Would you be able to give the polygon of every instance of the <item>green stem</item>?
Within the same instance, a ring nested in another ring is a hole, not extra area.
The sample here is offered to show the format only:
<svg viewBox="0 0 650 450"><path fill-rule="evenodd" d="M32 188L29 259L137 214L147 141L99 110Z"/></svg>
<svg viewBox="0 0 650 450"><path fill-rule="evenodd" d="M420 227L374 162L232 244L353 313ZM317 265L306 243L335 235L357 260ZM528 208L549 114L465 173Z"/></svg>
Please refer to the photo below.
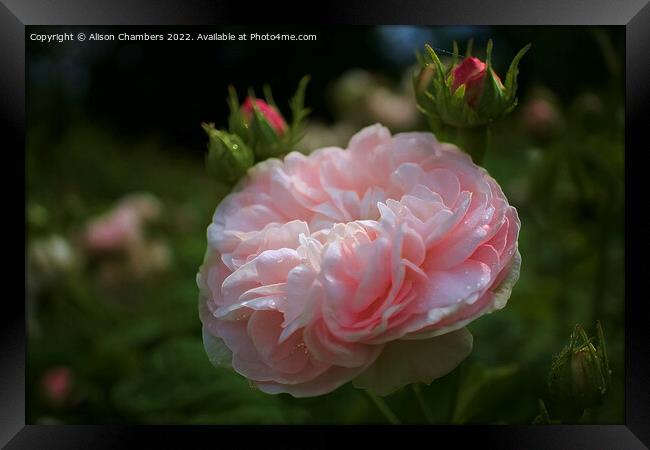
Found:
<svg viewBox="0 0 650 450"><path fill-rule="evenodd" d="M400 421L383 399L382 399L375 394L368 390L364 390L367 395L377 408L391 425L400 425L401 423Z"/></svg>
<svg viewBox="0 0 650 450"><path fill-rule="evenodd" d="M448 136L452 137L451 142L455 144L460 148L471 156L474 163L481 166L490 145L491 135L491 129L489 125L472 128L468 128L454 127L452 131Z"/></svg>
<svg viewBox="0 0 650 450"><path fill-rule="evenodd" d="M463 365L461 364L453 373L453 380L452 378L453 385L452 390L453 388L452 396L449 407L448 414L448 424L455 423L456 417L455 418L458 400L460 392L461 380L461 372Z"/></svg>
<svg viewBox="0 0 650 450"><path fill-rule="evenodd" d="M415 383L411 385L411 386L414 393L418 401L420 407L425 417L428 424L434 424L435 422L433 415L426 402L422 393L421 387L419 383Z"/></svg>

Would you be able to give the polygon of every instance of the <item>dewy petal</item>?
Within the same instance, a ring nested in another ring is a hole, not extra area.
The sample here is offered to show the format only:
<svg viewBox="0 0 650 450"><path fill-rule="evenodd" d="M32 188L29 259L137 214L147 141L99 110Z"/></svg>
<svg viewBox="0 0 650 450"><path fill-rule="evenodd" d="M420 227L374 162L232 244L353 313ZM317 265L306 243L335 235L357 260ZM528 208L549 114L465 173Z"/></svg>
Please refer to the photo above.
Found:
<svg viewBox="0 0 650 450"><path fill-rule="evenodd" d="M387 395L407 384L422 382L428 384L452 371L471 353L473 341L471 334L465 327L456 331L433 338L420 340L397 340L386 344L381 354L373 364L359 376L352 381L355 387L369 390L381 396Z"/></svg>
<svg viewBox="0 0 650 450"><path fill-rule="evenodd" d="M431 310L427 313L418 315L409 325L405 339L419 339L436 336L452 331L465 326L480 316L490 313L505 306L511 294L513 286L519 278L521 263L521 256L517 249L515 255L509 267L503 270L497 279L497 285L486 293L474 303L467 306L461 304Z"/></svg>
<svg viewBox="0 0 650 450"><path fill-rule="evenodd" d="M428 278L427 282L423 284L418 306L418 313L463 302L470 304L475 302L480 294L491 282L491 271L489 266L482 262L473 260L467 260L451 270L440 271L436 270L427 272Z"/></svg>

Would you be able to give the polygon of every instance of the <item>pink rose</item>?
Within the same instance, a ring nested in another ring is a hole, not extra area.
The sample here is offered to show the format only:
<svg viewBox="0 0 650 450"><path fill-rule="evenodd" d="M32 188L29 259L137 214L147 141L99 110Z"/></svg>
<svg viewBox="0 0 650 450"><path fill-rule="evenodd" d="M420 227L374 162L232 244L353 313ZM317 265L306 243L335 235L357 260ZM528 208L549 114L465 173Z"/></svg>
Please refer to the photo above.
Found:
<svg viewBox="0 0 650 450"><path fill-rule="evenodd" d="M485 78L487 74L487 65L474 56L466 58L452 70L452 92L455 92L461 85L465 85L465 100L469 106L474 107L478 104L483 92ZM498 82L501 82L498 76L494 74Z"/></svg>
<svg viewBox="0 0 650 450"><path fill-rule="evenodd" d="M287 129L287 125L284 119L278 110L260 99L254 99L255 105L264 117L274 129L279 136L285 133ZM247 97L242 106L242 112L248 121L250 120L253 114L253 98Z"/></svg>
<svg viewBox="0 0 650 450"><path fill-rule="evenodd" d="M438 142L431 133L404 133L393 136L381 125L372 125L353 136L346 150L334 147L318 149L307 156L293 151L282 160L269 159L253 167L234 191L221 202L208 229L208 251L197 278L200 289L200 311L207 354L214 365L229 366L267 393L288 393L298 397L324 395L349 381L383 395L411 382L429 382L453 370L472 350L472 336L464 327L479 316L504 307L519 273L520 257L516 246L520 224L516 211L507 201L496 181L455 146Z"/></svg>

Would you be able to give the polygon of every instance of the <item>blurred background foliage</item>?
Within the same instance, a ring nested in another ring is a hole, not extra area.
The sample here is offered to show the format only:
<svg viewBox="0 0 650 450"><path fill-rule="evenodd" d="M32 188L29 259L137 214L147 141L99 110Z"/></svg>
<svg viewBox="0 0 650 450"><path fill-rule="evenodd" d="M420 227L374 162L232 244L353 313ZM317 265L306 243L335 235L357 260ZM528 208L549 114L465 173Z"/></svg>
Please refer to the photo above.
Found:
<svg viewBox="0 0 650 450"><path fill-rule="evenodd" d="M396 131L427 129L422 116L416 111L410 85L415 56L425 43L451 52L453 40L475 39L475 55L493 37L495 69L502 75L514 53L529 41L534 45L520 65L519 107L493 130L493 144L484 162L519 212L522 223L520 248L524 264L507 308L471 323L475 349L456 371L421 389L427 411L419 409L412 389L403 389L385 399L404 423L490 423L527 424L539 413L538 399L547 399L547 379L552 359L566 343L575 323L582 323L593 336L595 320L603 322L613 380L601 406L587 411L582 423L622 423L624 418L624 275L623 232L624 117L623 76L624 35L622 27L450 27L438 28L387 26L358 28L195 29L202 32L285 32L318 34L317 42L92 42L43 45L28 41L27 228L27 423L216 423L231 424L386 423L364 394L347 385L328 395L310 399L266 395L251 388L243 377L211 366L203 350L197 304L196 272L206 250L206 228L226 187L208 178L204 166L206 138L200 122L225 124L227 85L234 84L242 97L249 85L259 90L268 81L282 112L300 77L311 74L306 103L314 112L299 150L306 151L325 145L343 145L360 127L379 121ZM86 32L180 32L176 29L96 28ZM29 32L71 31L52 27L30 27Z"/></svg>

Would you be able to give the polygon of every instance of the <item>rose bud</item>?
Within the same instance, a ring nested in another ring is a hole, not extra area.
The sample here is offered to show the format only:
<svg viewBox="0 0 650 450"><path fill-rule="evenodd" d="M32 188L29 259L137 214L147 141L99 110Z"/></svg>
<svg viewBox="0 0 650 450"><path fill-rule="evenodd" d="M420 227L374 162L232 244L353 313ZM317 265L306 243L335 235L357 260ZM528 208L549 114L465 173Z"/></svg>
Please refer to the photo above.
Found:
<svg viewBox="0 0 650 450"><path fill-rule="evenodd" d="M455 92L461 86L465 86L465 91L464 98L468 105L472 107L476 106L482 95L487 72L487 65L475 57L467 57L451 71L452 85L452 92ZM500 79L496 73L493 73L499 87L504 89Z"/></svg>
<svg viewBox="0 0 650 450"><path fill-rule="evenodd" d="M62 367L54 367L47 370L42 377L41 382L41 386L46 397L49 401L55 404L61 404L65 402L70 394L72 383L72 374L69 368L60 366Z"/></svg>
<svg viewBox="0 0 650 450"><path fill-rule="evenodd" d="M284 134L287 130L287 125L283 117L277 109L260 99L254 99L251 97L247 97L242 106L242 113L248 122L250 121L256 108L263 117L275 131L279 135Z"/></svg>
<svg viewBox="0 0 650 450"><path fill-rule="evenodd" d="M291 122L287 123L276 107L269 86L264 86L264 94L266 101L256 99L252 90L241 106L234 86L230 86L228 104L230 110L227 129L216 130L212 124L202 124L209 136L208 153L206 160L208 172L220 182L234 183L246 174L248 168L257 162L279 157L294 149L298 141L303 137L304 121L310 111L304 107L304 97L309 75L301 79L295 94L288 102L291 113Z"/></svg>
<svg viewBox="0 0 650 450"><path fill-rule="evenodd" d="M598 346L593 346L581 325L576 325L575 329L571 336L569 345L565 347L558 357L554 360L549 378L549 391L563 409L578 410L596 407L601 403L609 385L611 373L609 369L602 331L598 322Z"/></svg>
<svg viewBox="0 0 650 450"><path fill-rule="evenodd" d="M426 55L421 61L422 68L430 68L429 72L423 70L413 79L419 108L429 119L435 132L439 132L436 125L440 124L460 128L470 128L488 125L504 117L513 110L517 102L516 94L517 86L518 63L531 45L525 46L514 58L503 82L493 69L492 62L492 40L487 45L487 57L485 62L469 55L458 63L458 47L454 45L454 55L450 65L444 65L432 47L426 45Z"/></svg>

